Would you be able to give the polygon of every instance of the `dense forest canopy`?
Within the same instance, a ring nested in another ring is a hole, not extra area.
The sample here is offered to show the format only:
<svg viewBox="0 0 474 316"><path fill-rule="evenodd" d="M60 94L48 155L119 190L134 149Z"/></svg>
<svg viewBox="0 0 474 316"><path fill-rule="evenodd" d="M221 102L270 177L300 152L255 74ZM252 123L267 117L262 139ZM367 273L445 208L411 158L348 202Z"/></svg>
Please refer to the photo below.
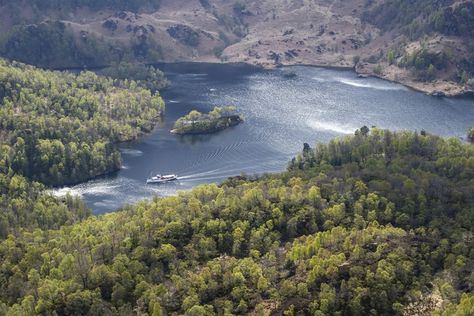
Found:
<svg viewBox="0 0 474 316"><path fill-rule="evenodd" d="M80 182L118 169L121 163L117 143L123 141L134 139L143 133L152 129L164 111L164 104L159 94L140 87L140 83L127 80L115 80L98 76L90 72L83 72L79 74L45 71L19 63L0 60L0 240L22 229L56 229L65 224L76 223L88 217L91 212L79 198L67 196L63 199L59 200L46 193L44 184L57 185Z"/></svg>
<svg viewBox="0 0 474 316"><path fill-rule="evenodd" d="M473 126L469 128L467 132L467 137L469 141L474 143L474 126Z"/></svg>
<svg viewBox="0 0 474 316"><path fill-rule="evenodd" d="M22 64L0 60L0 131L2 139L2 146L0 150L0 171L4 174L17 174L47 184L58 185L83 181L116 170L120 167L120 155L116 143L134 139L143 133L151 130L160 119L164 109L164 103L159 94L140 87L136 82L127 80L116 80L98 76L91 72L82 72L76 75L71 73L46 71Z"/></svg>
<svg viewBox="0 0 474 316"><path fill-rule="evenodd" d="M38 228L43 229L57 229L63 225L76 223L81 221L91 215L91 212L80 198L67 195L64 199L58 199L52 196L45 191L45 187L40 183L30 181L23 176L0 172L0 240L4 239L10 234L15 234L24 229L29 230Z"/></svg>
<svg viewBox="0 0 474 316"><path fill-rule="evenodd" d="M0 1L0 9L7 13L4 20L9 20L0 34L0 50L2 57L11 59L42 67L57 68L101 67L124 61L142 61L146 56L148 60L159 61L161 56L160 45L152 39L146 39L139 36L128 43L105 41L103 37L94 32L83 30L78 33L71 30L71 23L67 21L73 16L86 13L85 16L91 15L98 12L106 12L110 14L127 11L136 12L154 12L159 10L161 0L103 0L99 1L91 0L69 0L65 1L57 0L24 0L20 1ZM137 32L136 28L133 33Z"/></svg>
<svg viewBox="0 0 474 316"><path fill-rule="evenodd" d="M219 184L203 185L170 197L147 200L103 216L93 216L81 199L67 195L61 199L48 193L47 187L82 182L120 169L121 161L118 143L133 140L152 130L165 111L159 91L169 84L161 71L146 64L163 60L226 61L233 56L269 61L272 66L307 61L307 56L332 64L322 56L333 55L340 61L353 60L353 66L367 65L378 77L398 67L409 81L438 83L438 79L470 90L474 85L474 2L459 0L409 0L354 1L356 9L347 10L349 1L274 1L227 1L199 0L177 10L175 1L155 0L0 0L0 55L47 68L107 66L96 73L86 71L75 73L44 70L17 62L0 59L0 316L33 315L286 315L419 315L458 316L474 315L474 145L421 132L392 131L363 127L350 136L335 138L327 144L304 145L302 152L291 160L286 171L279 174L232 177ZM232 108L216 108L207 115L194 111L176 122L175 129L214 131L242 122ZM474 127L467 131L469 140L474 140ZM305 15L311 9L319 14Z"/></svg>
<svg viewBox="0 0 474 316"><path fill-rule="evenodd" d="M468 315L474 310L473 238L474 146L452 139L444 139L424 133L394 132L363 128L353 136L335 139L328 144L311 147L305 143L303 152L290 162L287 172L258 178L238 177L229 179L220 185L204 185L176 196L139 203L123 211L99 217L89 217L80 224L63 226L59 229L27 231L7 237L0 245L0 314L127 315L233 315L253 313L257 315L279 314L290 315L394 315L438 312L444 315Z"/></svg>
<svg viewBox="0 0 474 316"><path fill-rule="evenodd" d="M59 21L46 21L38 24L16 25L10 30L0 36L0 48L3 57L25 62L41 67L51 66L54 62L55 68L81 67L85 65L92 66L99 66L106 65L108 61L115 61L115 54L110 48L95 37L91 36L85 41L78 41L82 45L78 45L77 37L69 30L63 22Z"/></svg>
<svg viewBox="0 0 474 316"><path fill-rule="evenodd" d="M121 74L115 65L125 61L136 63L145 59L156 62L160 60L162 52L159 43L151 39L138 39L130 41L130 45L118 42L112 42L106 41L96 34L85 31L78 34L69 29L70 24L60 21L45 20L37 24L19 24L14 26L6 32L0 34L0 52L3 57L24 62L41 67L52 68L94 68L108 66L114 68L114 74ZM138 71L130 69L132 74Z"/></svg>
<svg viewBox="0 0 474 316"><path fill-rule="evenodd" d="M50 10L59 11L64 13L73 12L81 8L88 8L92 10L106 9L121 10L128 10L137 11L141 8L159 9L161 0L22 0L18 1L0 0L0 6L9 6L28 5L40 12Z"/></svg>
<svg viewBox="0 0 474 316"><path fill-rule="evenodd" d="M134 63L120 62L122 63L117 63L98 71L98 74L106 76L114 79L118 79L122 80L131 79L137 82L138 85L153 92L162 90L168 87L171 83L167 79L162 71L152 66L139 63Z"/></svg>
<svg viewBox="0 0 474 316"><path fill-rule="evenodd" d="M408 35L419 37L431 32L439 32L446 35L467 36L473 38L472 29L474 26L474 3L467 1L453 7L454 0L416 0L412 1L394 0L389 0L380 3L370 10L364 12L363 17L365 21L372 23L384 30L388 31L400 25Z"/></svg>

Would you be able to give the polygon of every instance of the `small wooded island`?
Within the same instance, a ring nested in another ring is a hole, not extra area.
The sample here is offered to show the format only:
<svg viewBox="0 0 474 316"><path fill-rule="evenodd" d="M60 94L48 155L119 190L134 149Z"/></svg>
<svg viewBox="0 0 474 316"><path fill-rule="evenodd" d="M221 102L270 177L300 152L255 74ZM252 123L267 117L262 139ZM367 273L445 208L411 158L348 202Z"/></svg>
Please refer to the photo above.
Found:
<svg viewBox="0 0 474 316"><path fill-rule="evenodd" d="M226 107L214 107L214 109L207 114L194 110L177 120L173 128L170 132L174 134L184 135L211 134L239 124L243 122L243 118L236 112L236 108L232 106L228 106Z"/></svg>

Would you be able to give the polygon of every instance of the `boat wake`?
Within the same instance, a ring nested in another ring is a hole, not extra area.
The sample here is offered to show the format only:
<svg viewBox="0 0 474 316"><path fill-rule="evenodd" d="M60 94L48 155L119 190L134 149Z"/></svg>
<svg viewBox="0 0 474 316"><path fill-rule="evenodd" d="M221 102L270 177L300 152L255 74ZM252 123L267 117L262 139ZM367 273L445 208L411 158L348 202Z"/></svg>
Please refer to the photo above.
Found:
<svg viewBox="0 0 474 316"><path fill-rule="evenodd" d="M93 182L95 183L89 182L73 186L54 189L49 190L49 193L56 197L63 197L68 194L74 196L84 196L85 194L94 195L107 195L114 191L114 189L118 189L121 185L117 183L106 181L107 182L95 181Z"/></svg>
<svg viewBox="0 0 474 316"><path fill-rule="evenodd" d="M139 150L135 149L125 148L121 148L120 150L122 154L126 155L135 156L142 156L143 154L143 152Z"/></svg>
<svg viewBox="0 0 474 316"><path fill-rule="evenodd" d="M361 88L365 88L379 90L383 90L387 91L394 90L405 90L406 88L402 86L394 84L389 84L385 85L381 84L374 84L362 82L360 81L343 78L337 78L336 81L341 83L355 87Z"/></svg>
<svg viewBox="0 0 474 316"><path fill-rule="evenodd" d="M324 122L312 120L310 120L306 122L309 127L315 130L326 131L334 132L340 134L351 134L358 128L355 128L350 126L334 123L328 122Z"/></svg>

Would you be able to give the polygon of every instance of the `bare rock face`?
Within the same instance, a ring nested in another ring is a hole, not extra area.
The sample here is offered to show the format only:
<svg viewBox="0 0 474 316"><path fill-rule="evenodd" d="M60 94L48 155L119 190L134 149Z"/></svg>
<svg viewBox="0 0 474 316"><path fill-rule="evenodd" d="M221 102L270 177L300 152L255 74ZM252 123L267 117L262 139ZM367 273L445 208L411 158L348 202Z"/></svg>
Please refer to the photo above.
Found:
<svg viewBox="0 0 474 316"><path fill-rule="evenodd" d="M167 28L167 31L170 36L178 41L183 44L186 45L194 47L198 46L200 41L200 37L199 33L195 31L195 30L188 26L180 24L177 24Z"/></svg>
<svg viewBox="0 0 474 316"><path fill-rule="evenodd" d="M106 29L110 30L111 31L115 31L117 29L118 21L111 19L109 19L104 22L103 22L102 26Z"/></svg>
<svg viewBox="0 0 474 316"><path fill-rule="evenodd" d="M469 79L466 83L466 86L470 89L474 90L474 78Z"/></svg>
<svg viewBox="0 0 474 316"><path fill-rule="evenodd" d="M446 95L445 93L441 91L436 90L431 92L430 91L429 95L437 97L445 97Z"/></svg>

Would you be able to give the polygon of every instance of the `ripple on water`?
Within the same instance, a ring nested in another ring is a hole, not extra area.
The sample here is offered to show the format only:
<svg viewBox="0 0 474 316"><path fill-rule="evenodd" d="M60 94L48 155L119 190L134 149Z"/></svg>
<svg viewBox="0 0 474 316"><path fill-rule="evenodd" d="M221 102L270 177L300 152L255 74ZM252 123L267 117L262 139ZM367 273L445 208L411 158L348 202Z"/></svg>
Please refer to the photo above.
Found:
<svg viewBox="0 0 474 316"><path fill-rule="evenodd" d="M54 190L55 195L68 192L82 196L95 213L107 212L141 199L172 195L181 190L188 190L200 184L218 181L244 172L249 174L280 171L285 169L289 159L301 150L303 141L309 143L325 142L337 135L350 134L363 125L394 129L424 130L443 136L453 136L464 135L468 127L474 125L474 100L468 99L431 98L396 84L373 78L358 78L354 72L307 67L291 67L297 75L292 81L282 77L282 70L266 71L255 70L235 72L228 65L201 67L205 73L188 74L189 69L185 64L180 68L172 68L174 75L168 77L173 81L172 86L161 94L171 103L167 108L163 126L171 126L177 118L194 109L209 110L216 105L236 105L245 118L244 124L214 135L183 139L170 134L166 130L158 129L142 141L121 149L124 168L114 178L107 177L76 186ZM145 180L151 171L178 174L180 181L156 186L145 185Z"/></svg>

